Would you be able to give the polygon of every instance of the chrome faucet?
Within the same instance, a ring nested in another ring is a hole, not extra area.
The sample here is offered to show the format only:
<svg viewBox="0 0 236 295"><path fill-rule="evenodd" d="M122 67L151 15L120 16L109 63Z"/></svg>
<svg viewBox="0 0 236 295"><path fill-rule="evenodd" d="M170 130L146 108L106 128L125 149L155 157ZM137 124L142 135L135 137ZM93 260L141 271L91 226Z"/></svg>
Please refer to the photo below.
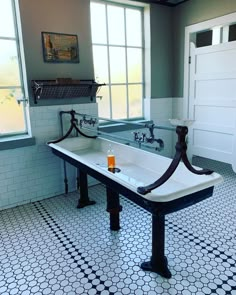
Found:
<svg viewBox="0 0 236 295"><path fill-rule="evenodd" d="M141 135L139 131L137 132L133 132L134 136L134 141L141 143L139 142L145 142L146 134L147 133L142 133Z"/></svg>
<svg viewBox="0 0 236 295"><path fill-rule="evenodd" d="M84 114L83 119L80 119L80 126L82 129L83 124L88 124L93 126L94 128L94 126L97 122L97 119L96 118L92 118L92 117L89 119L88 120Z"/></svg>
<svg viewBox="0 0 236 295"><path fill-rule="evenodd" d="M146 142L149 143L151 143L152 144L155 140L156 142L154 134L154 124L146 124L145 127L146 127L150 130L149 131L150 136L146 138Z"/></svg>
<svg viewBox="0 0 236 295"><path fill-rule="evenodd" d="M154 133L154 128L155 124L146 124L145 127L149 129L149 137L147 137L146 133L141 133L138 131L133 132L134 136L134 141L138 143L139 144L139 148L141 148L141 143L148 143L152 144L156 142L159 146L154 148L156 149L154 150L161 151L164 149L164 141L161 139L156 139Z"/></svg>

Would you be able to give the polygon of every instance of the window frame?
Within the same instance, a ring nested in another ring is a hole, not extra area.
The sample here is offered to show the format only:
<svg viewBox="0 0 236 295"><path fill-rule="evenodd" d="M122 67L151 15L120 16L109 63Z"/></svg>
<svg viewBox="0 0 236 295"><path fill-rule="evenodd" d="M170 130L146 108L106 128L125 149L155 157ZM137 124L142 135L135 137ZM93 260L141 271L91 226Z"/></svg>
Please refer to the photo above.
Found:
<svg viewBox="0 0 236 295"><path fill-rule="evenodd" d="M144 10L146 8L142 5L137 5L137 3L131 4L124 1L116 0L112 1L102 0L93 0L89 3L99 3L105 5L106 21L106 32L107 38L106 43L100 43L92 41L92 50L94 46L106 46L107 50L108 58L107 63L108 61L108 78L109 80L105 87L108 87L109 99L109 112L110 116L106 119L113 120L112 108L112 86L125 86L126 98L126 111L127 117L123 118L115 119L114 120L125 120L129 121L144 120L144 108L145 86L145 41L144 18ZM124 15L125 17L125 9L135 9L141 12L141 46L135 46L127 45L127 41L126 39L127 33L126 18L124 17L125 40L125 45L118 45L109 43L108 32L108 17L107 6L109 5L124 8ZM112 83L111 80L110 67L110 63L109 48L114 48L119 47L124 48L125 52L125 61L126 65L125 80L127 80L123 83ZM129 48L136 48L141 49L142 59L141 63L142 71L142 78L141 82L128 82L128 64L127 53ZM141 108L141 116L135 117L129 117L130 109L128 91L129 86L133 85L139 85L142 87ZM103 124L109 124L112 122L108 123L104 121Z"/></svg>
<svg viewBox="0 0 236 295"><path fill-rule="evenodd" d="M19 0L10 0L12 9L15 36L10 37L0 36L0 40L7 40L14 41L16 46L19 75L19 79L20 83L19 85L1 86L0 89L20 89L22 94L22 99L18 100L18 103L22 104L23 112L23 117L25 126L25 130L17 132L11 132L0 135L0 150L10 149L20 147L27 146L35 144L35 140L32 136L31 131L29 117L29 101L26 71L25 60L24 56L23 39L22 37L21 22L19 4Z"/></svg>

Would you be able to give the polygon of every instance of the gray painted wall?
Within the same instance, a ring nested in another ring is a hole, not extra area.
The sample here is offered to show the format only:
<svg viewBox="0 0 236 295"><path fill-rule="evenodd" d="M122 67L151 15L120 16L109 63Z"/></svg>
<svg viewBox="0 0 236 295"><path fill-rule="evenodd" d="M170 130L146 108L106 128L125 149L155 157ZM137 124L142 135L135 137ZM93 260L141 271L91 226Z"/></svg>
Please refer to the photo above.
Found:
<svg viewBox="0 0 236 295"><path fill-rule="evenodd" d="M70 77L76 79L94 79L91 40L89 0L40 0L40 5L37 1L19 0L20 6L22 29L24 45L27 75L31 105L34 105L32 99L32 93L30 84L31 80L38 79L54 79L58 77ZM151 12L151 97L168 97L172 95L172 59L173 55L172 48L172 10L168 7L152 5ZM41 34L42 31L73 34L78 35L80 58L80 64L59 64L45 63L43 60ZM68 102L68 100L41 100L38 105L59 104L64 104ZM80 103L81 99L77 100L72 103Z"/></svg>
<svg viewBox="0 0 236 295"><path fill-rule="evenodd" d="M169 7L158 5L151 5L150 13L151 41L151 97L154 98L172 97L173 91L173 54L174 56L173 47L173 23L172 18L174 10Z"/></svg>
<svg viewBox="0 0 236 295"><path fill-rule="evenodd" d="M22 22L22 26L26 63L27 77L29 84L29 90L32 106L32 94L30 84L31 79L53 79L59 77L71 77L75 79L94 79L92 55L90 23L89 0L40 0L40 5L37 1L19 0ZM151 4L150 14L151 40L151 98L180 97L183 95L183 75L184 43L184 30L186 26L236 11L236 0L191 0L174 8L167 7L160 5ZM74 34L78 34L80 57L80 64L53 64L44 62L42 54L41 31L57 32ZM56 101L40 101L40 105L54 104ZM86 102L90 100L79 100L73 100L73 103ZM61 100L56 103L72 103L68 100Z"/></svg>
<svg viewBox="0 0 236 295"><path fill-rule="evenodd" d="M38 79L54 79L58 77L70 77L76 79L94 79L93 63L92 58L91 34L90 27L90 1L86 0L41 0L39 1L19 0L25 56L27 76L31 101L32 104L32 96L30 84L31 80ZM61 33L75 34L78 35L80 63L45 63L43 60L41 34L42 31ZM39 101L39 105L51 104L55 103L55 100L45 101ZM60 104L68 103L68 99L66 100L59 100ZM77 101L73 99L73 103L80 102L81 98Z"/></svg>

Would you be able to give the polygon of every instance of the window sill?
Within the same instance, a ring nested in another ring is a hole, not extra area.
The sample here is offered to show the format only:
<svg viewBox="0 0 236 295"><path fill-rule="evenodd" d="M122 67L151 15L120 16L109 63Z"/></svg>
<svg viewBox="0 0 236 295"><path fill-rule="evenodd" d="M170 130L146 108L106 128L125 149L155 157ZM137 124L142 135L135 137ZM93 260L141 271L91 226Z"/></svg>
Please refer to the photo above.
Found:
<svg viewBox="0 0 236 295"><path fill-rule="evenodd" d="M10 149L21 148L22 147L35 145L35 137L34 137L27 135L17 135L19 136L10 137L0 138L0 151L2 150L6 150Z"/></svg>
<svg viewBox="0 0 236 295"><path fill-rule="evenodd" d="M152 123L152 121L148 120L142 120L128 121L127 119L127 123L110 123L101 124L99 127L100 130L104 132L110 133L117 132L127 131L129 130L142 129L142 127L139 123L147 123ZM144 129L145 127L144 125L143 127ZM137 125L135 124L136 122L137 124Z"/></svg>

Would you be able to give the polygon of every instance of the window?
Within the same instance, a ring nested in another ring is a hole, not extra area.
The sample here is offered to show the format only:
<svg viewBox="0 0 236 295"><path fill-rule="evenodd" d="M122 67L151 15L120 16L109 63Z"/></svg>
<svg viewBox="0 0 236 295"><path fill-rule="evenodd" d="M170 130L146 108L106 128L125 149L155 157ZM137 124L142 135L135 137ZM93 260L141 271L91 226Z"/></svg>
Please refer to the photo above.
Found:
<svg viewBox="0 0 236 295"><path fill-rule="evenodd" d="M98 99L99 117L114 119L131 119L143 117L143 93L144 89L143 74L143 62L144 58L143 54L144 50L143 41L143 27L142 23L143 17L143 8L139 7L127 6L123 4L113 3L109 3L101 1L91 1L91 22L92 34L93 56L95 75L96 82L107 84L102 87L98 95L103 98Z"/></svg>
<svg viewBox="0 0 236 295"><path fill-rule="evenodd" d="M212 34L213 36L212 32L214 31L210 30L206 30L208 31L198 32L196 34L196 47L202 47L212 45Z"/></svg>
<svg viewBox="0 0 236 295"><path fill-rule="evenodd" d="M228 39L229 42L234 41L236 40L236 24L233 24L229 26L229 30Z"/></svg>
<svg viewBox="0 0 236 295"><path fill-rule="evenodd" d="M19 40L17 26L18 28L17 19L17 13L16 8L17 2L13 0L1 0L0 19L0 137L12 135L27 134L25 89L23 83L22 69Z"/></svg>
<svg viewBox="0 0 236 295"><path fill-rule="evenodd" d="M196 47L210 46L228 42L235 41L236 39L236 24L234 23L232 24L220 25L212 27L211 29L205 29L207 30L197 32L192 35L195 39Z"/></svg>

